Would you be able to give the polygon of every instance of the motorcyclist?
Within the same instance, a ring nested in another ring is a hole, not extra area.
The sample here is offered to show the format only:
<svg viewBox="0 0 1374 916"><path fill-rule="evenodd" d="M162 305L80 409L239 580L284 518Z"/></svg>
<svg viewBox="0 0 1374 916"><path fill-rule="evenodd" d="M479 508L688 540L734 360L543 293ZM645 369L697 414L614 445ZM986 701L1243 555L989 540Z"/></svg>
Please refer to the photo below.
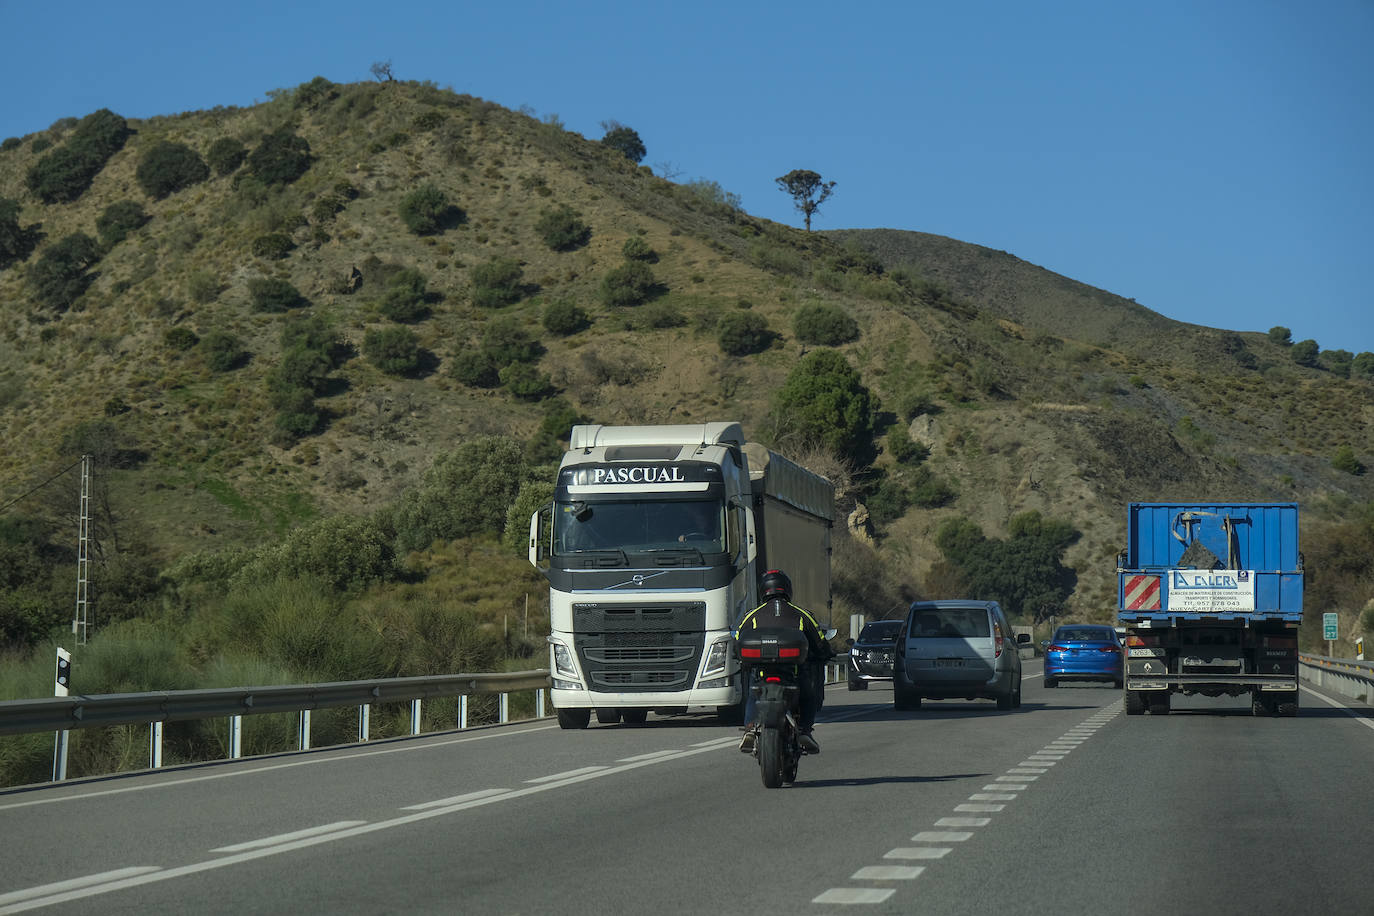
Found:
<svg viewBox="0 0 1374 916"><path fill-rule="evenodd" d="M815 717L822 701L823 681L822 670L825 662L835 654L813 616L807 611L791 602L792 589L789 577L779 569L766 571L761 580L763 603L741 619L733 634L737 640L741 631L757 628L800 628L808 639L808 657L798 673L799 697L799 744L809 754L820 754L820 748L813 735ZM756 715L756 700L751 683L746 683L747 701L745 712L745 733L739 749L747 754L753 752L759 726ZM755 671L750 678L759 676Z"/></svg>

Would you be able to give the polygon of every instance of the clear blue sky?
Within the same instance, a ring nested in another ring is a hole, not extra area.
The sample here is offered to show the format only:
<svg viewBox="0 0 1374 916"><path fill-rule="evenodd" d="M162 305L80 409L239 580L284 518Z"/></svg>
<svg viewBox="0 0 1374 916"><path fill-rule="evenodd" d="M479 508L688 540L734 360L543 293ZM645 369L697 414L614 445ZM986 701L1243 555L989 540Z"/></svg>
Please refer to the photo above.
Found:
<svg viewBox="0 0 1374 916"><path fill-rule="evenodd" d="M800 218L773 179L795 168L809 168L838 183L813 228L892 228L924 231L996 248L1178 319L1222 328L1263 331L1280 324L1328 349L1374 350L1374 0L1251 0L876 2L521 2L241 2L229 4L0 0L0 29L5 35L0 137L24 135L103 107L137 118L254 102L320 75L337 82L368 81L371 63L390 60L397 78L423 80L563 121L568 128L598 140L603 120L616 119L641 133L654 171L717 181L757 215L800 226Z"/></svg>

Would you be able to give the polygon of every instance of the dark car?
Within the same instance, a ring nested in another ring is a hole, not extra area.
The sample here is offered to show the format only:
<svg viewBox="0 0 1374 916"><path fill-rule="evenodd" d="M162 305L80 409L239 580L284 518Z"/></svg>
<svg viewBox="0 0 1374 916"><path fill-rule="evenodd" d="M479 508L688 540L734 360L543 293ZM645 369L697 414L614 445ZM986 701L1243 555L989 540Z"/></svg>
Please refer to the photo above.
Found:
<svg viewBox="0 0 1374 916"><path fill-rule="evenodd" d="M1028 634L1015 635L998 602L977 600L939 600L912 604L897 644L893 668L894 707L897 711L919 709L923 699L993 699L1002 710L1020 707L1022 670L1018 647L1031 641Z"/></svg>
<svg viewBox="0 0 1374 916"><path fill-rule="evenodd" d="M1045 650L1044 675L1044 686L1051 689L1064 680L1110 681L1118 688L1122 687L1123 669L1123 656L1121 644L1114 627L1103 625L1064 625L1057 629L1051 640L1041 643Z"/></svg>
<svg viewBox="0 0 1374 916"><path fill-rule="evenodd" d="M899 619L873 621L863 627L857 640L852 641L850 648L847 683L849 690L866 690L870 681L890 681L892 677L892 666L896 643L904 621Z"/></svg>

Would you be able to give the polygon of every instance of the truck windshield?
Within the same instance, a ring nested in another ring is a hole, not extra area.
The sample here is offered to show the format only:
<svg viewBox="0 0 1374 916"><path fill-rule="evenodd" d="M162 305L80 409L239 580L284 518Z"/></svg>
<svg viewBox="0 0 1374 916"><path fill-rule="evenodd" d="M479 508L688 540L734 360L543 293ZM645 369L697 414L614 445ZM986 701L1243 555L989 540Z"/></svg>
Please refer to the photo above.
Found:
<svg viewBox="0 0 1374 916"><path fill-rule="evenodd" d="M554 513L554 550L559 554L604 550L631 552L689 550L704 554L724 552L724 505L718 500L660 500L557 502Z"/></svg>

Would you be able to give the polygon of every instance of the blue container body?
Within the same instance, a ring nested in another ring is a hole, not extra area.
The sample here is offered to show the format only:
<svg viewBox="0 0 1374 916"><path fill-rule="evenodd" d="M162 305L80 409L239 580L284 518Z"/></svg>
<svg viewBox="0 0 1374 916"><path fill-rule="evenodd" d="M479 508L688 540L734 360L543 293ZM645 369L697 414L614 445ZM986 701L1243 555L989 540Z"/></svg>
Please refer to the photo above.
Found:
<svg viewBox="0 0 1374 916"><path fill-rule="evenodd" d="M1296 503L1130 503L1126 552L1118 570L1118 619L1124 622L1146 619L1276 619L1299 622L1302 615L1304 576L1298 538L1298 507ZM1184 579L1201 582L1211 577L1221 584L1243 572L1253 576L1253 609L1211 611L1170 606L1171 585L1182 586ZM1195 542L1215 556L1223 568L1183 567L1184 552ZM1195 570L1180 580L1171 573L1182 568ZM1141 576L1158 576L1157 586Z"/></svg>

